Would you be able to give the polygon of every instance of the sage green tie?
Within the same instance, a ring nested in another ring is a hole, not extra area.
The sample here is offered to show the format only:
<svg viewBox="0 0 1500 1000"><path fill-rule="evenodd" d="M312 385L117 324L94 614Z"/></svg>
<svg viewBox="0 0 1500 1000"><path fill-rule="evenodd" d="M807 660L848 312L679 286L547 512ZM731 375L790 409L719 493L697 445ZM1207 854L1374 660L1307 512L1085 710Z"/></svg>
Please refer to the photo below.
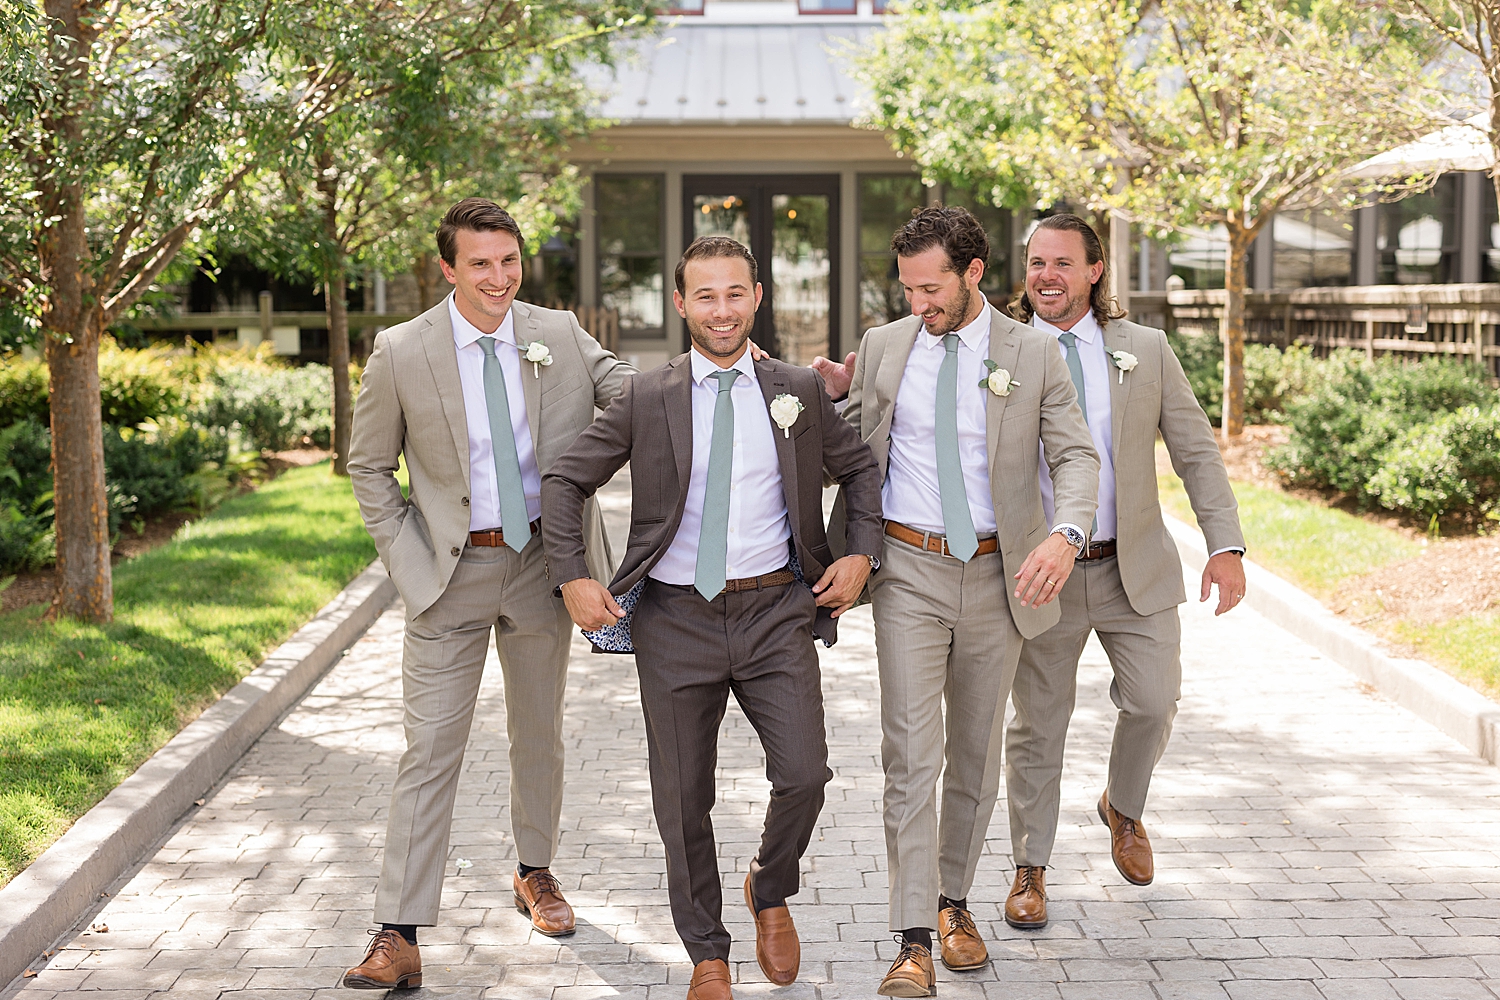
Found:
<svg viewBox="0 0 1500 1000"><path fill-rule="evenodd" d="M491 442L499 495L501 522L505 544L519 554L531 540L530 524L513 427L510 416L510 405L504 372L496 354L496 338L482 335L477 341L485 356L483 367L483 385L491 434Z"/></svg>
<svg viewBox="0 0 1500 1000"><path fill-rule="evenodd" d="M718 385L695 570L695 587L706 600L714 600L724 589L727 578L727 536L729 516L734 435L734 414L731 390L740 373L736 368L712 373Z"/></svg>
<svg viewBox="0 0 1500 1000"><path fill-rule="evenodd" d="M942 338L946 354L940 366L937 380L934 430L940 498L949 553L966 563L977 551L978 541L968 504L958 445L957 420L957 380L959 335L951 333Z"/></svg>
<svg viewBox="0 0 1500 1000"><path fill-rule="evenodd" d="M1065 349L1065 360L1078 397L1078 403L1087 424L1089 416L1084 376L1079 353L1076 346L1077 336L1070 332L1061 332L1058 338ZM1097 532L1098 521L1096 516L1091 526L1090 536Z"/></svg>

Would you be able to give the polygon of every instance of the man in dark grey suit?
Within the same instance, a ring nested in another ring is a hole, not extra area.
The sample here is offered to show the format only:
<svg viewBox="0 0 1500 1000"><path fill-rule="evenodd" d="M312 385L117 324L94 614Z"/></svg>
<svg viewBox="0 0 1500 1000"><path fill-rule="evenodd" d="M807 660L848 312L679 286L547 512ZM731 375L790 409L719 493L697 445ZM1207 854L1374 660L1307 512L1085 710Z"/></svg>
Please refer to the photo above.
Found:
<svg viewBox="0 0 1500 1000"><path fill-rule="evenodd" d="M731 690L761 738L772 788L761 844L745 882L745 896L756 922L758 963L769 980L783 986L796 979L801 949L785 902L800 886L799 860L811 838L830 777L814 629L831 641L835 617L854 604L881 552L880 478L874 458L851 426L837 415L816 373L772 360L752 361L746 344L762 294L751 253L734 240L710 237L693 242L677 269L674 303L687 322L694 349L660 368L634 377L600 418L551 467L543 479L544 544L572 619L587 631L614 625L633 607L629 636L636 653L647 730L654 809L666 850L669 894L675 925L695 966L688 1000L728 1000L730 936L722 923L720 877L711 822L718 731ZM628 460L632 466L632 520L626 554L609 589L591 579L585 560L583 504ZM833 559L825 532L821 503L824 472L844 486L847 556Z"/></svg>

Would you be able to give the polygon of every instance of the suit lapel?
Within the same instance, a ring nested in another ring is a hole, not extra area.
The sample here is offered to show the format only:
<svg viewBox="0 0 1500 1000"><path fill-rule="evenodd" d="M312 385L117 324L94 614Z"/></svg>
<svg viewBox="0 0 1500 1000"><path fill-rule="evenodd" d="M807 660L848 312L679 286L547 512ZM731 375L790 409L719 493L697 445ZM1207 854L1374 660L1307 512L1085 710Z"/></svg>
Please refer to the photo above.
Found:
<svg viewBox="0 0 1500 1000"><path fill-rule="evenodd" d="M772 421L772 427L783 483L784 498L794 538L801 538L798 503L799 491L796 471L795 440ZM756 362L757 380L768 409L773 399L778 395L789 392L790 382L786 374L775 370L771 365L765 362Z"/></svg>
<svg viewBox="0 0 1500 1000"><path fill-rule="evenodd" d="M446 300L429 312L427 325L420 335L437 390L438 401L448 422L465 481L470 482L470 463L469 440L462 386L457 363L456 346Z"/></svg>
<svg viewBox="0 0 1500 1000"><path fill-rule="evenodd" d="M913 345L921 330L921 321L916 317L911 317L909 322L904 322L900 330L893 332L888 338L874 380L876 412L882 420L886 419L893 408Z"/></svg>
<svg viewBox="0 0 1500 1000"><path fill-rule="evenodd" d="M524 303L514 302L511 309L514 316L513 327L521 360L520 367L529 431L531 435L534 449L539 438L540 400L541 379L539 375L541 369L534 365L532 371L527 371L524 358L528 344L541 339L537 332L535 322L530 310Z"/></svg>
<svg viewBox="0 0 1500 1000"><path fill-rule="evenodd" d="M1125 384L1113 362L1113 352L1119 350L1130 351L1131 338L1127 330L1115 320L1106 324L1103 332L1109 377L1111 412L1112 451L1111 460L1115 459L1119 449L1124 417L1130 386Z"/></svg>
<svg viewBox="0 0 1500 1000"><path fill-rule="evenodd" d="M676 503L679 516L684 504L690 481L693 450L692 390L691 359L687 353L668 363L672 369L664 381L663 390L669 435L676 463L680 493Z"/></svg>
<svg viewBox="0 0 1500 1000"><path fill-rule="evenodd" d="M997 311L992 310L988 358L999 367L1012 373L1013 379L1019 364L1020 340L1015 331ZM1009 396L998 396L987 389L986 409L987 450L992 480L996 472L1001 422ZM1042 377L1039 371L1036 377ZM966 387L960 386L960 392Z"/></svg>

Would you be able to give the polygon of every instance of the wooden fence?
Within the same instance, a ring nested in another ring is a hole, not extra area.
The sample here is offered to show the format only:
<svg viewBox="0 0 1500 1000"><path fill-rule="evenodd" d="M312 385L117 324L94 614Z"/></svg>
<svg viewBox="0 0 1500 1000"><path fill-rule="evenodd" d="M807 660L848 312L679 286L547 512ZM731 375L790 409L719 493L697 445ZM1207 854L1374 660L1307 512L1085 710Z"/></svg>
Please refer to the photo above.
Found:
<svg viewBox="0 0 1500 1000"><path fill-rule="evenodd" d="M1294 343L1309 345L1319 357L1339 347L1363 350L1367 355L1394 354L1415 358L1436 355L1466 358L1485 367L1494 377L1500 377L1500 284L1451 284L1437 285L1323 287L1247 294L1247 342L1287 346ZM1156 293L1131 293L1130 312L1132 320L1172 330L1219 334L1226 294L1223 290L1182 290Z"/></svg>

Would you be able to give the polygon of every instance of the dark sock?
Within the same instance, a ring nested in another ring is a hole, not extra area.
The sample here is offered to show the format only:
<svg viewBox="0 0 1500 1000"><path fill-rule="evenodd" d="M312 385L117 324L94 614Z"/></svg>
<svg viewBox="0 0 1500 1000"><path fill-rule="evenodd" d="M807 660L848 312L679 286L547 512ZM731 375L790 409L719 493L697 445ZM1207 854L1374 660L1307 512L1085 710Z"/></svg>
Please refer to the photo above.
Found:
<svg viewBox="0 0 1500 1000"><path fill-rule="evenodd" d="M519 863L517 867L520 878L524 879L536 871L543 870L548 866L532 867Z"/></svg>
<svg viewBox="0 0 1500 1000"><path fill-rule="evenodd" d="M753 901L756 913L758 913L770 907L785 906L786 902L784 898L778 899L767 899L763 898L757 894L753 894Z"/></svg>
<svg viewBox="0 0 1500 1000"><path fill-rule="evenodd" d="M964 910L968 910L966 897L963 899L954 900L940 894L938 905L939 910L954 907Z"/></svg>
<svg viewBox="0 0 1500 1000"><path fill-rule="evenodd" d="M906 943L921 945L930 951L932 944L932 932L930 928L918 927L905 929L901 933L903 938Z"/></svg>
<svg viewBox="0 0 1500 1000"><path fill-rule="evenodd" d="M417 944L417 925L382 923L382 930L394 930L401 934L408 944L413 945Z"/></svg>

